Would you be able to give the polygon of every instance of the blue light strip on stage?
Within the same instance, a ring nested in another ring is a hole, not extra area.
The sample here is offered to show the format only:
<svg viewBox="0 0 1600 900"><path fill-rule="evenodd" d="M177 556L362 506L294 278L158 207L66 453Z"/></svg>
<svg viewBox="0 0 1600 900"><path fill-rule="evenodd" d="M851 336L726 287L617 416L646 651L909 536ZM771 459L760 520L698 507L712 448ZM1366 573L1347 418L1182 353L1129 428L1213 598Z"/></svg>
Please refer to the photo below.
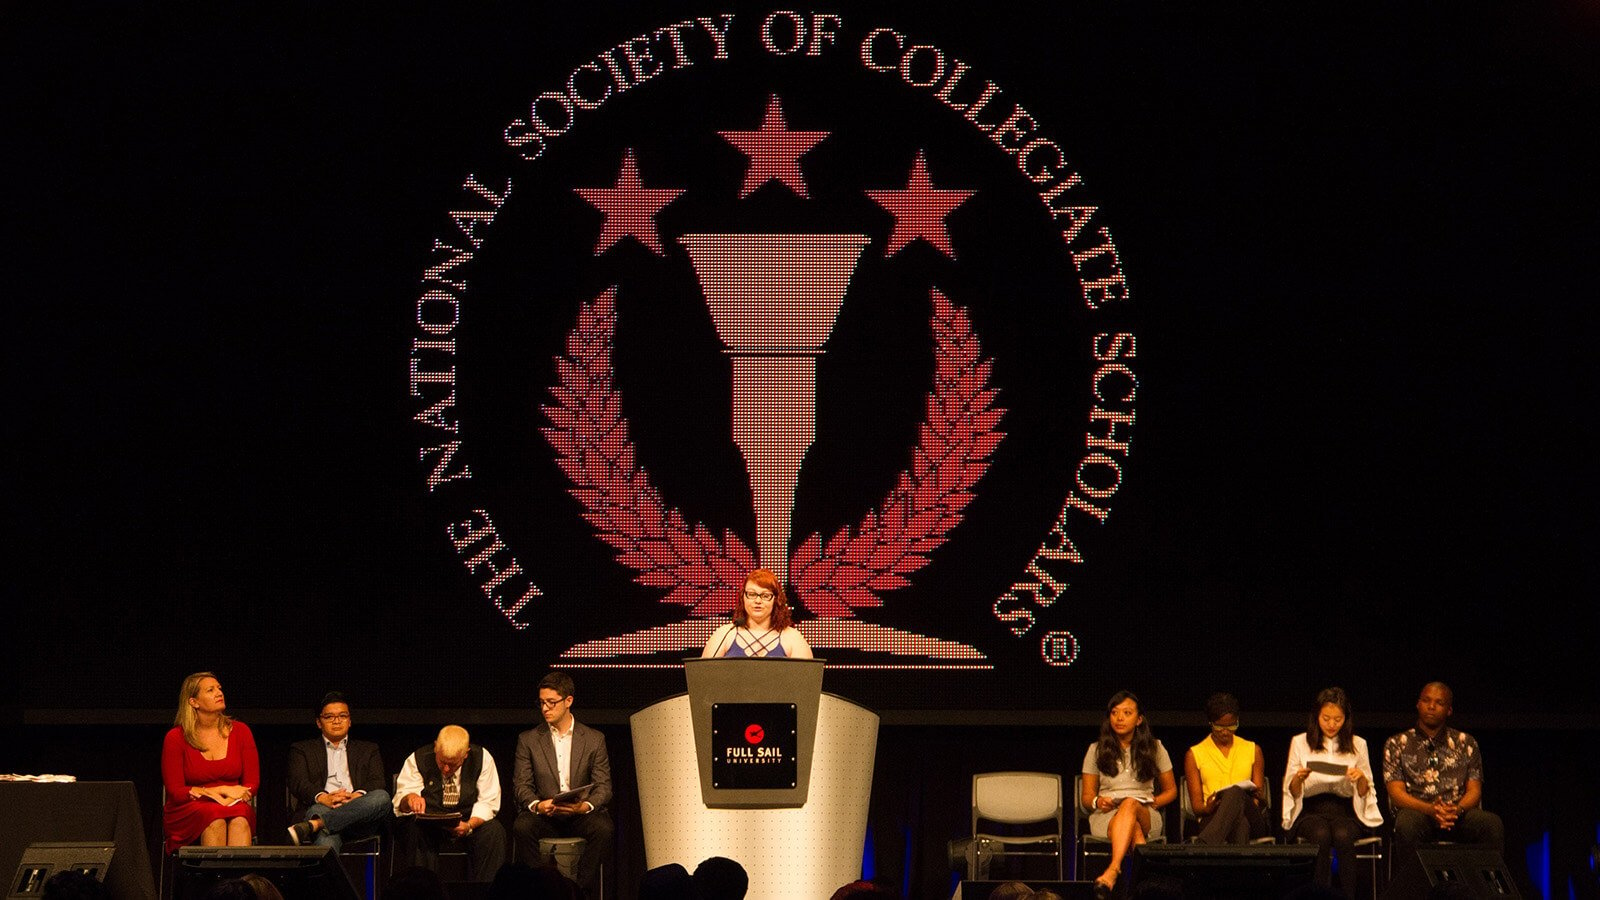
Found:
<svg viewBox="0 0 1600 900"><path fill-rule="evenodd" d="M914 837L909 822L903 826L902 834L903 852L901 884L900 890L903 897L909 897L914 850ZM954 890L954 885L951 886L951 894Z"/></svg>
<svg viewBox="0 0 1600 900"><path fill-rule="evenodd" d="M1526 849L1526 860L1530 879L1542 897L1551 898L1550 849L1550 835L1547 830L1539 840L1528 845Z"/></svg>

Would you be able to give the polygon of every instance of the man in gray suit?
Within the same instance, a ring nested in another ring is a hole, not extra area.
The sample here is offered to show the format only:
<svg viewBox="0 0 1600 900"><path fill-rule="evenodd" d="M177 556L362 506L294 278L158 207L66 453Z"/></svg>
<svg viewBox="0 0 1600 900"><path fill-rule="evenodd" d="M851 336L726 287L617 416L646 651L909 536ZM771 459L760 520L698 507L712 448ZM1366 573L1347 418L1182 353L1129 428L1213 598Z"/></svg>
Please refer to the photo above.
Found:
<svg viewBox="0 0 1600 900"><path fill-rule="evenodd" d="M543 724L519 735L516 747L513 785L520 811L513 827L518 862L540 864L539 839L549 837L583 837L587 844L574 872L588 899L600 900L600 866L611 857L614 827L607 807L612 795L609 760L604 735L577 722L572 714L574 683L564 672L551 672L539 681L538 692ZM555 799L561 793L590 786L585 797L558 803Z"/></svg>

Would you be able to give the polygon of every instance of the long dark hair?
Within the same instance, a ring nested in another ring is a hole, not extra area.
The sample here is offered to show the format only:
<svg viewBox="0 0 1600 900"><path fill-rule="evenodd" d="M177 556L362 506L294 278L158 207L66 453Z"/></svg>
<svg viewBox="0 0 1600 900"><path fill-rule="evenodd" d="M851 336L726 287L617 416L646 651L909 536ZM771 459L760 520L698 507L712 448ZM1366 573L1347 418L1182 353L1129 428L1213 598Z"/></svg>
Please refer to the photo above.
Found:
<svg viewBox="0 0 1600 900"><path fill-rule="evenodd" d="M1097 767L1104 776L1113 777L1119 773L1122 750L1121 743L1111 728L1109 718L1111 709L1126 700L1133 700L1137 710L1140 705L1137 696L1126 690L1113 694L1107 704L1107 716L1101 727L1097 748ZM1140 720L1135 726L1130 747L1135 774L1140 781L1153 781L1158 773L1156 754L1157 742L1149 726L1140 713Z"/></svg>
<svg viewBox="0 0 1600 900"><path fill-rule="evenodd" d="M1348 699L1345 692L1340 687L1331 687L1320 691L1309 717L1307 733L1308 748L1314 753L1323 746L1324 736L1320 726L1319 718L1322 707L1330 704L1339 707L1344 715L1343 724L1336 737L1336 750L1340 753L1353 753L1353 727Z"/></svg>

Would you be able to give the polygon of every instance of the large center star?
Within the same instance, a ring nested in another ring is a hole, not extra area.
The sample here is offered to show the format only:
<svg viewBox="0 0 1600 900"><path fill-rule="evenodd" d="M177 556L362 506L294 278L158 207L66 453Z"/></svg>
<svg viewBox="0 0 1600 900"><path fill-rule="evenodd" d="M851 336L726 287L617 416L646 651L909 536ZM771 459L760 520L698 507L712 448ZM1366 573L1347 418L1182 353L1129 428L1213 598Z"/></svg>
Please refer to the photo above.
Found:
<svg viewBox="0 0 1600 900"><path fill-rule="evenodd" d="M640 179L633 151L630 147L625 152L616 182L613 187L575 188L575 193L604 214L604 221L594 252L598 255L626 237L632 237L660 256L666 255L653 218L663 207L684 193L684 189L644 188Z"/></svg>
<svg viewBox="0 0 1600 900"><path fill-rule="evenodd" d="M720 131L720 135L744 153L750 161L740 193L741 200L771 180L779 181L801 198L808 199L807 188L798 164L799 158L828 136L829 132L788 130L778 96L772 95L761 128L756 131Z"/></svg>
<svg viewBox="0 0 1600 900"><path fill-rule="evenodd" d="M935 188L930 181L923 151L919 149L905 188L872 190L865 191L876 202L895 217L895 224L884 255L892 255L920 237L951 258L955 256L944 221L945 217L976 191Z"/></svg>

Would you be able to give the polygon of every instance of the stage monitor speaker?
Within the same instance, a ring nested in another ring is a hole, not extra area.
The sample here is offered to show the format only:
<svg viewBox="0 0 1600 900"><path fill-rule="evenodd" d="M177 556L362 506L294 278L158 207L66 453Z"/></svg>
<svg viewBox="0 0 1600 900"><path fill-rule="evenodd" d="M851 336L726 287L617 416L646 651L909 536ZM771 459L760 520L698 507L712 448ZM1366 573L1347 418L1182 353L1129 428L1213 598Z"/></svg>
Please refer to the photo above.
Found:
<svg viewBox="0 0 1600 900"><path fill-rule="evenodd" d="M34 842L25 849L5 900L28 900L42 896L45 882L60 872L73 871L88 875L104 883L116 849L114 842Z"/></svg>
<svg viewBox="0 0 1600 900"><path fill-rule="evenodd" d="M1146 882L1164 882L1171 894L1191 898L1278 898L1313 881L1318 851L1316 845L1244 845L1146 844L1137 848L1136 890L1147 890Z"/></svg>
<svg viewBox="0 0 1600 900"><path fill-rule="evenodd" d="M136 792L131 782L72 782L62 783L0 782L0 876L15 872L17 876L6 886L6 897L16 896L25 871L32 867L34 877L55 875L57 864L86 869L98 867L94 874L118 900L155 900L156 890ZM45 857L35 858L36 848L57 848L68 857L78 856L77 851L63 848L100 848L92 858L64 859L56 856L56 850L48 850ZM116 849L99 862L106 847ZM42 872L42 863L52 867L49 873Z"/></svg>
<svg viewBox="0 0 1600 900"><path fill-rule="evenodd" d="M1407 900L1427 897L1437 888L1444 896L1466 898L1521 898L1520 893L1500 854L1493 850L1467 845L1417 846L1412 852L1400 852L1395 860L1393 877L1384 895L1385 900Z"/></svg>
<svg viewBox="0 0 1600 900"><path fill-rule="evenodd" d="M1035 891L1049 890L1066 900L1091 900L1094 896L1094 882L1085 882L1021 879L1013 880L962 880L951 900L987 900L995 889L1001 885L1019 881Z"/></svg>
<svg viewBox="0 0 1600 900"><path fill-rule="evenodd" d="M219 882L253 873L266 877L288 898L311 900L358 900L358 896L332 847L251 846L247 847L183 847L179 851L175 870L173 900L200 900Z"/></svg>

